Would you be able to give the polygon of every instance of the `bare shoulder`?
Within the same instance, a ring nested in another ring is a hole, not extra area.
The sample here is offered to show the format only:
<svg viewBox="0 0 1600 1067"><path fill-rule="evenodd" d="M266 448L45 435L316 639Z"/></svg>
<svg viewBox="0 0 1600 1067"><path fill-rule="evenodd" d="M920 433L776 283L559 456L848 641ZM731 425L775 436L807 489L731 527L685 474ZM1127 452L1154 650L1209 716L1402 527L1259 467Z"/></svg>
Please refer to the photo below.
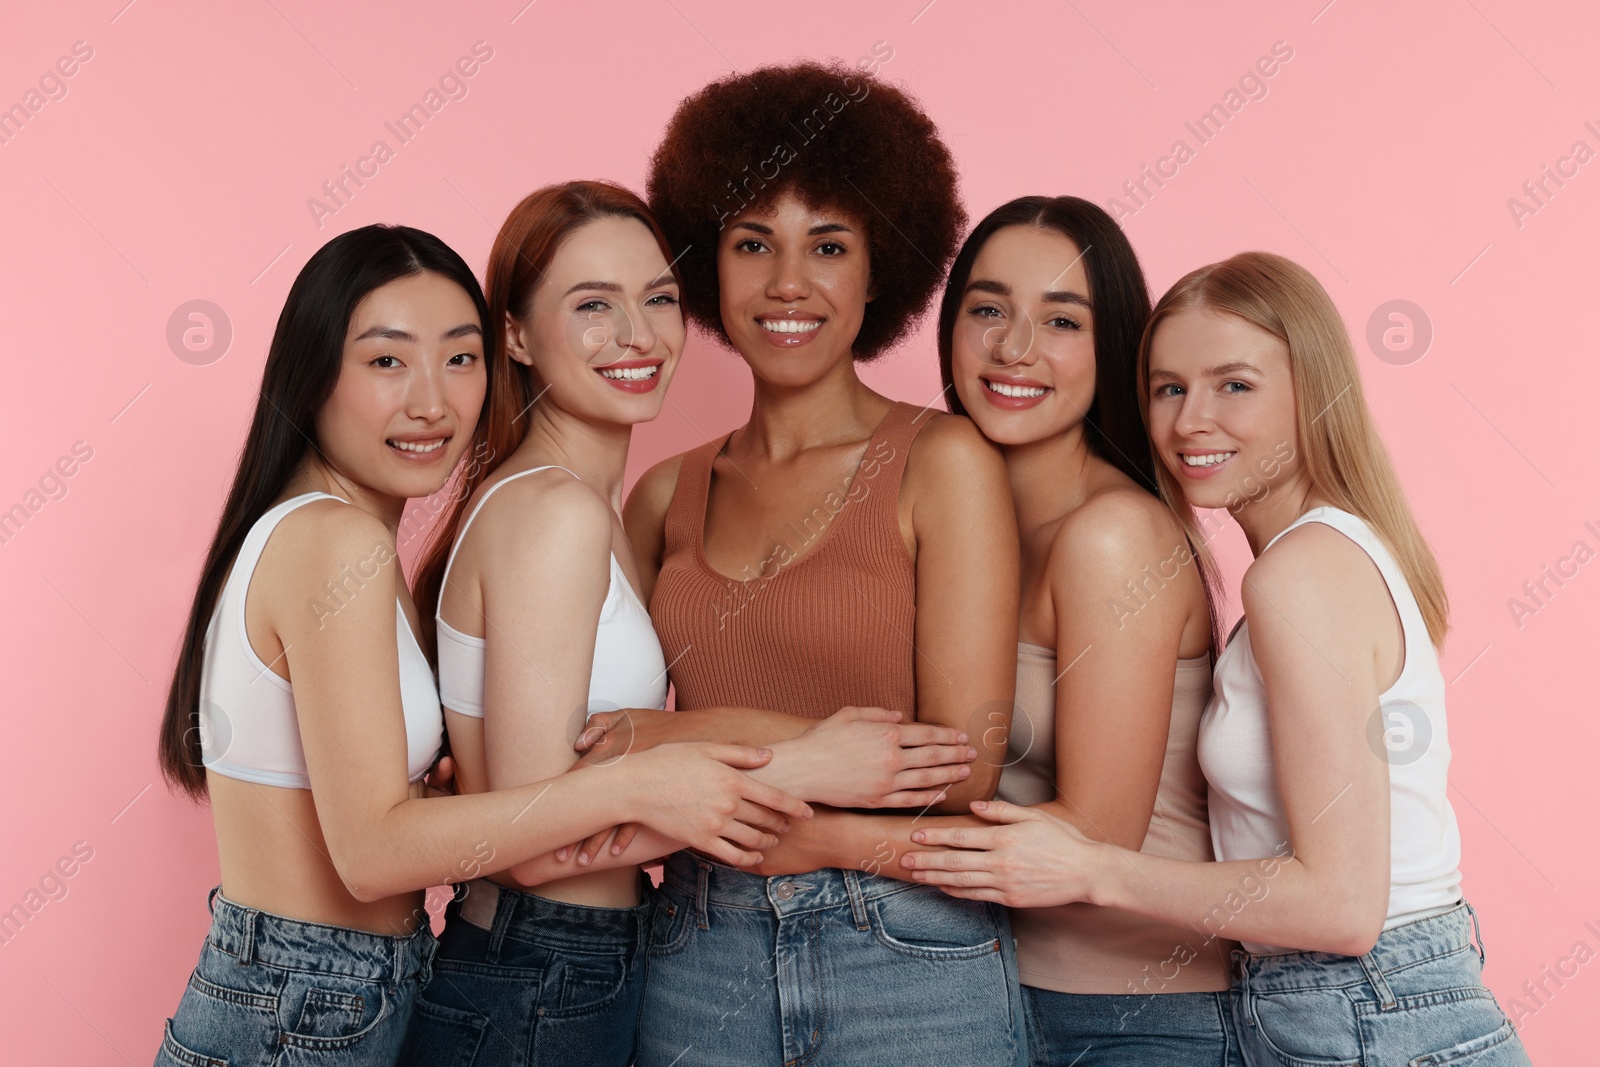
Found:
<svg viewBox="0 0 1600 1067"><path fill-rule="evenodd" d="M1338 530L1321 522L1308 522L1285 533L1263 551L1245 572L1240 595L1247 614L1253 619L1275 615L1297 622L1319 622L1319 630L1330 620L1350 617L1350 613L1388 604L1389 596L1383 577L1364 549Z"/></svg>
<svg viewBox="0 0 1600 1067"><path fill-rule="evenodd" d="M342 564L352 564L372 558L381 565L395 558L395 534L377 517L346 501L329 498L312 501L285 515L274 530L261 557L262 565L276 568L284 564L296 570L319 575L330 566L336 569Z"/></svg>
<svg viewBox="0 0 1600 1067"><path fill-rule="evenodd" d="M905 482L916 489L967 493L995 483L1005 484L1004 462L998 449L986 439L971 420L963 416L930 412L921 417L928 421L913 440L906 463Z"/></svg>
<svg viewBox="0 0 1600 1067"><path fill-rule="evenodd" d="M627 497L624 508L624 518L631 535L637 523L641 527L658 527L663 524L677 486L684 455L680 454L654 464L640 477Z"/></svg>
<svg viewBox="0 0 1600 1067"><path fill-rule="evenodd" d="M1080 563L1155 562L1181 552L1186 543L1182 528L1168 507L1158 498L1134 486L1117 486L1097 493L1070 513L1061 523L1052 545L1052 560L1059 556Z"/></svg>
<svg viewBox="0 0 1600 1067"><path fill-rule="evenodd" d="M544 544L562 550L593 544L609 550L611 523L610 505L596 491L565 470L553 468L521 476L497 489L482 507L468 535L479 535L488 545L520 553Z"/></svg>

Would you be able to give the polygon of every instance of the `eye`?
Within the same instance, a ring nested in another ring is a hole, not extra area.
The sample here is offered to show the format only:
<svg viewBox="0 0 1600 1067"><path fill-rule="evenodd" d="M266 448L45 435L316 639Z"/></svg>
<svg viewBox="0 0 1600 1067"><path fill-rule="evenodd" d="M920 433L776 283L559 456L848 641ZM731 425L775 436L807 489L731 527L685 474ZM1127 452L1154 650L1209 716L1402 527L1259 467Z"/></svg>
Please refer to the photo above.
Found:
<svg viewBox="0 0 1600 1067"><path fill-rule="evenodd" d="M831 257L843 254L847 251L844 245L833 241L829 241L818 246L817 251L822 254Z"/></svg>
<svg viewBox="0 0 1600 1067"><path fill-rule="evenodd" d="M480 358L476 353L462 352L453 356L447 361L447 365L456 366L467 366Z"/></svg>
<svg viewBox="0 0 1600 1067"><path fill-rule="evenodd" d="M765 250L764 244L760 241L754 238L746 238L735 243L734 248L736 251L747 252L760 252Z"/></svg>
<svg viewBox="0 0 1600 1067"><path fill-rule="evenodd" d="M1155 387L1152 393L1153 397L1158 398L1179 396L1182 392L1181 387L1174 384L1165 384Z"/></svg>
<svg viewBox="0 0 1600 1067"><path fill-rule="evenodd" d="M401 365L398 359L392 355L384 354L376 357L369 362L369 365L376 366L385 369L397 367Z"/></svg>
<svg viewBox="0 0 1600 1067"><path fill-rule="evenodd" d="M598 312L607 310L609 306L604 300L597 298L593 298L577 305L576 310L584 312Z"/></svg>
<svg viewBox="0 0 1600 1067"><path fill-rule="evenodd" d="M1250 391L1251 387L1246 383L1235 380L1231 380L1223 383L1222 388L1226 394L1237 395Z"/></svg>
<svg viewBox="0 0 1600 1067"><path fill-rule="evenodd" d="M675 305L680 302L673 294L661 293L651 297L646 302L646 306L653 306L662 307Z"/></svg>
<svg viewBox="0 0 1600 1067"><path fill-rule="evenodd" d="M1002 316L1000 310L992 305L982 304L970 308L968 313L976 317L983 318L992 318Z"/></svg>
<svg viewBox="0 0 1600 1067"><path fill-rule="evenodd" d="M1081 324L1075 320L1065 315L1058 315L1047 320L1046 324L1057 328L1071 330L1082 330Z"/></svg>

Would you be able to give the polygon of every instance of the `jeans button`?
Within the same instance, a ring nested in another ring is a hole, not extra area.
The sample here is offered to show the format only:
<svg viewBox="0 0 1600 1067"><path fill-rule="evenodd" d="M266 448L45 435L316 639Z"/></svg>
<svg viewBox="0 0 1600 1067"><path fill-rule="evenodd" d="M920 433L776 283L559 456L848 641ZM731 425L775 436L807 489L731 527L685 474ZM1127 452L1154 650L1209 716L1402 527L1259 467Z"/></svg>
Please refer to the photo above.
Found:
<svg viewBox="0 0 1600 1067"><path fill-rule="evenodd" d="M797 889L791 881L782 881L776 888L776 896L781 900L787 901L793 897Z"/></svg>

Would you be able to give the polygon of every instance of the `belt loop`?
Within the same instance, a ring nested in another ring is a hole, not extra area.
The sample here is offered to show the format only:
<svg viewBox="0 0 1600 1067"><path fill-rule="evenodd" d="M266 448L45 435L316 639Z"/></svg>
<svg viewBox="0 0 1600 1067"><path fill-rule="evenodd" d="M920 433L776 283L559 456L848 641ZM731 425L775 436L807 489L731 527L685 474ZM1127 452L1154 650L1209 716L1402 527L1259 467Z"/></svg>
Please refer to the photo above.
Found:
<svg viewBox="0 0 1600 1067"><path fill-rule="evenodd" d="M1356 958L1361 966L1379 999L1380 1010L1387 1011L1396 1010L1397 1001L1374 957L1373 950Z"/></svg>
<svg viewBox="0 0 1600 1067"><path fill-rule="evenodd" d="M215 915L215 909L214 902L221 889L220 884L211 889L208 893L207 905L209 914Z"/></svg>
<svg viewBox="0 0 1600 1067"><path fill-rule="evenodd" d="M711 864L704 860L697 860L698 872L695 904L698 929L705 930L710 929L707 910Z"/></svg>
<svg viewBox="0 0 1600 1067"><path fill-rule="evenodd" d="M860 883L860 876L858 872L852 869L845 869L842 873L852 912L858 931L867 932L870 928L864 897Z"/></svg>
<svg viewBox="0 0 1600 1067"><path fill-rule="evenodd" d="M489 935L486 953L486 962L497 965L515 906L515 902L511 895L496 883L480 878L474 883L473 892L487 891L495 893L496 902L494 918Z"/></svg>
<svg viewBox="0 0 1600 1067"><path fill-rule="evenodd" d="M248 965L255 961L256 922L260 912L255 909L245 908L243 917L242 936L238 963L242 965Z"/></svg>
<svg viewBox="0 0 1600 1067"><path fill-rule="evenodd" d="M1473 934L1472 942L1480 958L1480 968L1486 961L1486 955L1481 934L1481 929L1475 910L1470 903L1463 901L1465 907L1472 924Z"/></svg>

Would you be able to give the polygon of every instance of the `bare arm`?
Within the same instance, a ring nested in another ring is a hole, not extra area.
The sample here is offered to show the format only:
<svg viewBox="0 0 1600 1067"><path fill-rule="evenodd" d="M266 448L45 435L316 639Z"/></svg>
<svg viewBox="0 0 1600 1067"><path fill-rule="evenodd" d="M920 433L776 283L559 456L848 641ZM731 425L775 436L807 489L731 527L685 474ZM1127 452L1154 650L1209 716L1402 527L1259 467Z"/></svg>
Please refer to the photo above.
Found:
<svg viewBox="0 0 1600 1067"><path fill-rule="evenodd" d="M804 805L723 765L743 761L739 748L663 750L658 771L678 793L676 806L664 805L637 770L597 768L555 777L495 793L411 799L407 778L406 740L396 668L398 567L391 534L379 521L348 505L317 501L288 516L270 541L261 566L273 579L250 584L263 599L269 625L282 643L294 693L300 733L318 818L332 863L354 898L369 902L435 884L472 864L476 873L492 873L615 823L634 819L716 847L739 802L751 800L803 818ZM310 612L307 605L326 600L325 583L343 578L343 566L370 559L383 559L374 574L334 612ZM693 789L672 786L672 773L702 776ZM697 799L709 790L727 811L719 817ZM478 842L489 842L493 858L486 861ZM537 805L537 818L524 818Z"/></svg>
<svg viewBox="0 0 1600 1067"><path fill-rule="evenodd" d="M1186 625L1197 604L1203 615L1205 599L1195 567L1186 567L1170 580L1160 576L1161 561L1176 557L1184 543L1182 532L1163 504L1135 488L1104 493L1085 504L1065 520L1050 554L1048 578L1056 617L1057 666L1063 670L1055 685L1055 758L1057 797L1040 807L1076 825L1086 836L1137 851L1143 844L1154 809L1167 747L1176 664ZM1166 586L1154 588L1135 614L1114 611L1112 605L1127 601L1124 583L1146 581L1145 574L1155 574Z"/></svg>
<svg viewBox="0 0 1600 1067"><path fill-rule="evenodd" d="M949 788L946 800L933 809L942 813L965 813L971 800L993 797L1004 762L1015 688L1020 555L1012 500L1002 458L967 419L936 414L916 438L907 461L901 497L909 505L916 544L916 619L914 641L918 722L966 729L979 753L970 778Z"/></svg>
<svg viewBox="0 0 1600 1067"><path fill-rule="evenodd" d="M1070 824L1039 811L992 803L983 814L1001 825L979 830L919 831L924 844L964 850L914 854L901 862L953 894L1028 907L1082 900L1126 909L1217 934L1300 949L1358 955L1372 948L1382 928L1389 893L1388 764L1368 746L1367 725L1384 687L1377 664L1399 632L1382 578L1363 552L1334 530L1310 524L1285 536L1247 571L1242 593L1251 641L1266 686L1275 765L1290 838L1274 857L1221 863L1188 863L1089 841ZM995 889L990 870L1025 852L1054 867L1055 880L1024 899Z"/></svg>

